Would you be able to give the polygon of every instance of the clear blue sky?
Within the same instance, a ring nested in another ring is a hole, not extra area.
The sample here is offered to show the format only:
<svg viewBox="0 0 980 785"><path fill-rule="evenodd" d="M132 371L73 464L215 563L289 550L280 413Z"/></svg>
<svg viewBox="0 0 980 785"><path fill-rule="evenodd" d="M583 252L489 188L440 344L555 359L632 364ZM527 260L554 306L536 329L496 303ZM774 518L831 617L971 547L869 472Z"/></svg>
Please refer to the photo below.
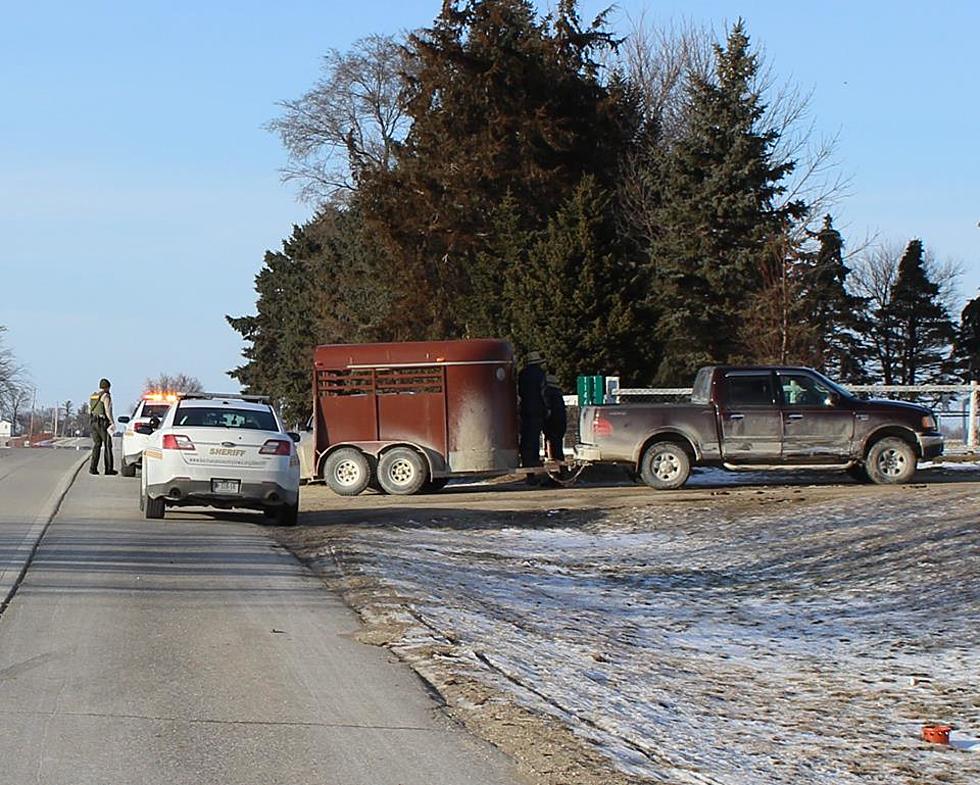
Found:
<svg viewBox="0 0 980 785"><path fill-rule="evenodd" d="M239 363L241 343L222 316L253 311L253 280L264 254L310 214L277 175L284 158L277 140L261 128L276 112L276 101L301 95L318 76L320 55L371 33L394 33L428 24L441 7L439 0L348 3L304 1L53 2L15 3L9 0L0 4L0 321L9 327L8 341L37 383L39 403L85 399L104 374L113 380L118 405L135 400L144 378L162 371L196 374L208 388L234 389L225 372ZM853 179L851 194L836 211L847 236L856 240L871 232L902 242L917 235L941 258L958 258L967 268L962 293L973 295L980 284L980 102L978 98L980 3L824 2L816 9L805 4L703 0L622 0L611 19L619 30L644 13L653 20L686 19L718 26L741 15L779 74L814 90L813 108L821 131L840 132L839 157ZM586 0L582 16L590 16L608 4Z"/></svg>

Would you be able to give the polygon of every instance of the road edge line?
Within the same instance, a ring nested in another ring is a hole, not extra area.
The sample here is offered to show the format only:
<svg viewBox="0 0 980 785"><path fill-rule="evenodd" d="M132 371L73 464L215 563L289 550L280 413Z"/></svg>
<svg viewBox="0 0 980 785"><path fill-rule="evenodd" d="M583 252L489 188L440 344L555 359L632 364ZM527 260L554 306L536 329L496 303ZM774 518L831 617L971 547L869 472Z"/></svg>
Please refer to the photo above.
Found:
<svg viewBox="0 0 980 785"><path fill-rule="evenodd" d="M21 547L33 537L33 541L30 545L30 550L16 578L0 602L0 620L15 596L35 556L41 542L51 523L59 511L64 500L82 468L88 460L87 456L78 460L77 464L65 472L55 489L49 496L46 504L36 516L31 528L22 542Z"/></svg>

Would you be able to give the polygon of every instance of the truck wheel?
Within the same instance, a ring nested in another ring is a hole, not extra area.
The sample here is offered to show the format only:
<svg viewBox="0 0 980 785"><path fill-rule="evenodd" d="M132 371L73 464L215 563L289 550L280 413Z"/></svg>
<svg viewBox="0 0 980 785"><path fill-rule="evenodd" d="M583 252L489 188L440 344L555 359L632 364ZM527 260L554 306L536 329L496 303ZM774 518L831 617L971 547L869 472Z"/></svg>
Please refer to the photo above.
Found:
<svg viewBox="0 0 980 785"><path fill-rule="evenodd" d="M897 437L887 437L874 443L868 453L866 463L867 472L872 482L876 484L899 484L909 482L914 475L917 467L917 455L915 449L906 441Z"/></svg>
<svg viewBox="0 0 980 785"><path fill-rule="evenodd" d="M667 490L679 488L685 483L690 474L690 459L686 451L678 444L671 442L657 442L648 447L641 460L640 475L646 485L659 490Z"/></svg>
<svg viewBox="0 0 980 785"><path fill-rule="evenodd" d="M123 477L134 477L136 473L136 463L128 464L123 461L120 468L120 472Z"/></svg>
<svg viewBox="0 0 980 785"><path fill-rule="evenodd" d="M144 519L163 519L165 514L165 502L163 498L152 498L144 495L143 503Z"/></svg>
<svg viewBox="0 0 980 785"><path fill-rule="evenodd" d="M428 478L428 470L424 460L416 451L405 447L397 447L381 456L378 465L378 479L383 490L389 494L396 495L410 495L419 492L425 484Z"/></svg>
<svg viewBox="0 0 980 785"><path fill-rule="evenodd" d="M342 496L357 496L367 488L371 478L371 467L367 457L363 452L355 448L350 447L339 449L326 458L323 472L325 481L329 488L336 494Z"/></svg>

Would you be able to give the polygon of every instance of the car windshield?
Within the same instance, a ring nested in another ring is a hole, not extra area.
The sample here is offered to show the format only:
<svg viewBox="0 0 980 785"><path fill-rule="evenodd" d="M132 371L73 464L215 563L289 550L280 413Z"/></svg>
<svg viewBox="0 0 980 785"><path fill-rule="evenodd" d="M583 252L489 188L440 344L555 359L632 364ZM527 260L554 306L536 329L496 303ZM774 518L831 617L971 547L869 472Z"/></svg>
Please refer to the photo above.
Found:
<svg viewBox="0 0 980 785"><path fill-rule="evenodd" d="M270 410L237 409L223 406L219 407L211 407L195 406L179 408L175 415L174 422L174 427L213 427L273 431L279 430L274 416Z"/></svg>
<svg viewBox="0 0 980 785"><path fill-rule="evenodd" d="M171 404L161 403L162 404L154 403L145 403L142 410L140 417L146 418L157 417L161 419L165 416Z"/></svg>

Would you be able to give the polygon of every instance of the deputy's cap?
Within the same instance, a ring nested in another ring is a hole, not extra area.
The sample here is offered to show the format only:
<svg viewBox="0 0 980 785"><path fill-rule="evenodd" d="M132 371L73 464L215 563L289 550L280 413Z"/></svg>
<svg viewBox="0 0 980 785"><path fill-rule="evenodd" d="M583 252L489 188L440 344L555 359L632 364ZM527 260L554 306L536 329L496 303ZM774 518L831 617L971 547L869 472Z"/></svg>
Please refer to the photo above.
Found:
<svg viewBox="0 0 980 785"><path fill-rule="evenodd" d="M108 389L112 386L109 380L105 378L101 378L99 384L100 389Z"/></svg>

